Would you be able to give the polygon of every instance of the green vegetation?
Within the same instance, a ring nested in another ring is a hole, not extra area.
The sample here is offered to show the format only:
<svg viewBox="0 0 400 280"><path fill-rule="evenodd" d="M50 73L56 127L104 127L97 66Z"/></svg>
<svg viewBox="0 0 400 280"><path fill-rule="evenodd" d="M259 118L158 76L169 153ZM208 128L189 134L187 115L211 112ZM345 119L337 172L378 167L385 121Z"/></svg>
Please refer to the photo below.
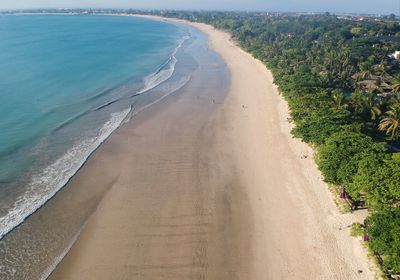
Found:
<svg viewBox="0 0 400 280"><path fill-rule="evenodd" d="M384 153L386 149L383 144L374 142L371 137L364 135L357 131L342 130L333 134L319 147L318 156L318 162L320 169L325 177L326 181L333 183L347 186L348 184L352 183L354 175L357 173L360 161L366 158L374 158Z"/></svg>
<svg viewBox="0 0 400 280"><path fill-rule="evenodd" d="M361 190L362 192L366 193L370 204L373 209L380 210L391 208L399 208L400 204L400 189L399 185L400 179L400 158L398 153L391 156L382 154L380 154L373 157L369 156L360 161L358 171L354 178L354 180L349 186L350 193L354 193Z"/></svg>
<svg viewBox="0 0 400 280"><path fill-rule="evenodd" d="M353 223L351 227L351 235L355 237L363 237L365 233L363 226L359 223Z"/></svg>
<svg viewBox="0 0 400 280"><path fill-rule="evenodd" d="M400 65L397 57L392 54L400 50L400 24L392 17L359 21L354 18L339 18L330 14L312 16L298 15L271 15L263 13L207 12L160 12L162 16L173 17L206 23L229 32L241 47L263 62L273 73L275 82L290 106L292 119L296 125L292 132L296 136L313 145L317 151L317 162L327 182L343 186L352 199L365 198L371 215L366 221L365 231L369 236L370 248L382 257L382 268L389 273L400 273L400 157L396 153L400 146ZM360 233L361 227L352 231Z"/></svg>
<svg viewBox="0 0 400 280"><path fill-rule="evenodd" d="M379 125L379 129L383 131L384 131L391 136L391 139L398 139L400 135L400 103L398 99L393 104L389 106L389 110L385 113L385 117L382 120Z"/></svg>
<svg viewBox="0 0 400 280"><path fill-rule="evenodd" d="M400 208L394 208L387 210L373 213L366 221L366 231L370 237L369 243L372 250L382 256L382 266L390 273L398 273L400 269Z"/></svg>

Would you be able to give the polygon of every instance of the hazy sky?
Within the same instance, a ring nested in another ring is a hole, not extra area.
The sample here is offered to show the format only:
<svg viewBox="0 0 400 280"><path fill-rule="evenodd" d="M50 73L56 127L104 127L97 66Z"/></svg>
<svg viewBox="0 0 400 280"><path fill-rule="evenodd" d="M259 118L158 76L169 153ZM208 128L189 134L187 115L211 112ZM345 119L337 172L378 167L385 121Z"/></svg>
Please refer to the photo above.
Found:
<svg viewBox="0 0 400 280"><path fill-rule="evenodd" d="M28 8L43 7L98 7L121 8L154 8L185 9L205 9L209 10L213 9L224 10L253 10L276 11L295 11L322 12L326 11L333 12L379 13L384 14L388 14L392 13L399 14L400 5L399 7L400 0L174 0L170 1L162 0L0 0L0 9Z"/></svg>

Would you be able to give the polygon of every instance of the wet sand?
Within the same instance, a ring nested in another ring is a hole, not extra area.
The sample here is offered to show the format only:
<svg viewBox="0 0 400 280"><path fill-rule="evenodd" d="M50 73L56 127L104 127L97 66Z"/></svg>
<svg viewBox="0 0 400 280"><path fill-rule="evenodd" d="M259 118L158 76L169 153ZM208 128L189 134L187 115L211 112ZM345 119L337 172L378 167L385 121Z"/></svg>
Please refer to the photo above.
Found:
<svg viewBox="0 0 400 280"><path fill-rule="evenodd" d="M311 279L374 279L374 274L359 241L350 237L348 225L354 220L362 219L361 214L339 214L314 162L312 151L307 145L291 137L287 106L273 85L271 73L259 62L233 44L228 35L203 24L194 24L209 36L210 47L221 55L228 67L231 77L230 90L226 98L211 90L201 90L201 81L193 82L178 95L174 95L138 115L134 120L117 131L91 158L72 183L79 184L95 183L112 185L69 253L53 273L49 279Z"/></svg>

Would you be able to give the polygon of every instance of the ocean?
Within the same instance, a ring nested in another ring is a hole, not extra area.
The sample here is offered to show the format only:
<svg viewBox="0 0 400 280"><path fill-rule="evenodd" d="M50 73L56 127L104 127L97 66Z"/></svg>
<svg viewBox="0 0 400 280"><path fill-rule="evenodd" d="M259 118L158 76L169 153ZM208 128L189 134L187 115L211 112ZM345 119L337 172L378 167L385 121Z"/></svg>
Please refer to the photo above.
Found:
<svg viewBox="0 0 400 280"><path fill-rule="evenodd" d="M119 126L133 118L136 114L185 86L198 64L192 55L207 51L207 37L193 28L139 17L88 15L2 15L0 19L0 279L45 279L66 253L77 237L87 218L95 209L96 203L80 212L65 208L51 221L44 221L35 213L61 190L92 154ZM208 53L208 59L217 59ZM68 216L64 221L62 215Z"/></svg>

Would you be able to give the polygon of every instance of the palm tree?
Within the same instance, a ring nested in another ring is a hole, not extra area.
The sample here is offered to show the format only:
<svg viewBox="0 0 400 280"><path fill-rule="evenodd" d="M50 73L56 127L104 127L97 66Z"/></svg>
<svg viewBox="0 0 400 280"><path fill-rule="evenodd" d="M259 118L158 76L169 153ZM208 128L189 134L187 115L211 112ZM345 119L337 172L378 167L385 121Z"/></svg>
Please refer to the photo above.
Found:
<svg viewBox="0 0 400 280"><path fill-rule="evenodd" d="M400 93L400 75L397 75L391 82L391 87L393 91L393 92L398 93Z"/></svg>
<svg viewBox="0 0 400 280"><path fill-rule="evenodd" d="M367 63L365 63L360 65L360 72L358 74L358 78L361 80L365 80L370 79L373 74L373 70L371 65Z"/></svg>
<svg viewBox="0 0 400 280"><path fill-rule="evenodd" d="M344 103L346 102L346 99L342 91L336 89L332 91L332 96L334 107L339 110L343 108L343 109L347 108L348 104Z"/></svg>
<svg viewBox="0 0 400 280"><path fill-rule="evenodd" d="M385 83L389 84L391 79L393 78L388 72L389 69L391 68L385 60L382 60L379 65L376 66L376 70L379 77L382 82Z"/></svg>
<svg viewBox="0 0 400 280"><path fill-rule="evenodd" d="M352 94L349 101L350 105L356 113L362 113L364 109L363 109L364 107L363 94L361 90L357 89Z"/></svg>
<svg viewBox="0 0 400 280"><path fill-rule="evenodd" d="M364 112L366 112L370 117L372 121L375 121L381 115L381 111L380 106L381 108L381 102L376 98L376 94L372 92L367 92L362 95L363 108Z"/></svg>
<svg viewBox="0 0 400 280"><path fill-rule="evenodd" d="M387 132L386 133L386 134L391 136L391 139L398 139L400 135L400 104L398 103L397 103L389 107L389 110L385 113L385 117L381 120L379 126L379 130Z"/></svg>

